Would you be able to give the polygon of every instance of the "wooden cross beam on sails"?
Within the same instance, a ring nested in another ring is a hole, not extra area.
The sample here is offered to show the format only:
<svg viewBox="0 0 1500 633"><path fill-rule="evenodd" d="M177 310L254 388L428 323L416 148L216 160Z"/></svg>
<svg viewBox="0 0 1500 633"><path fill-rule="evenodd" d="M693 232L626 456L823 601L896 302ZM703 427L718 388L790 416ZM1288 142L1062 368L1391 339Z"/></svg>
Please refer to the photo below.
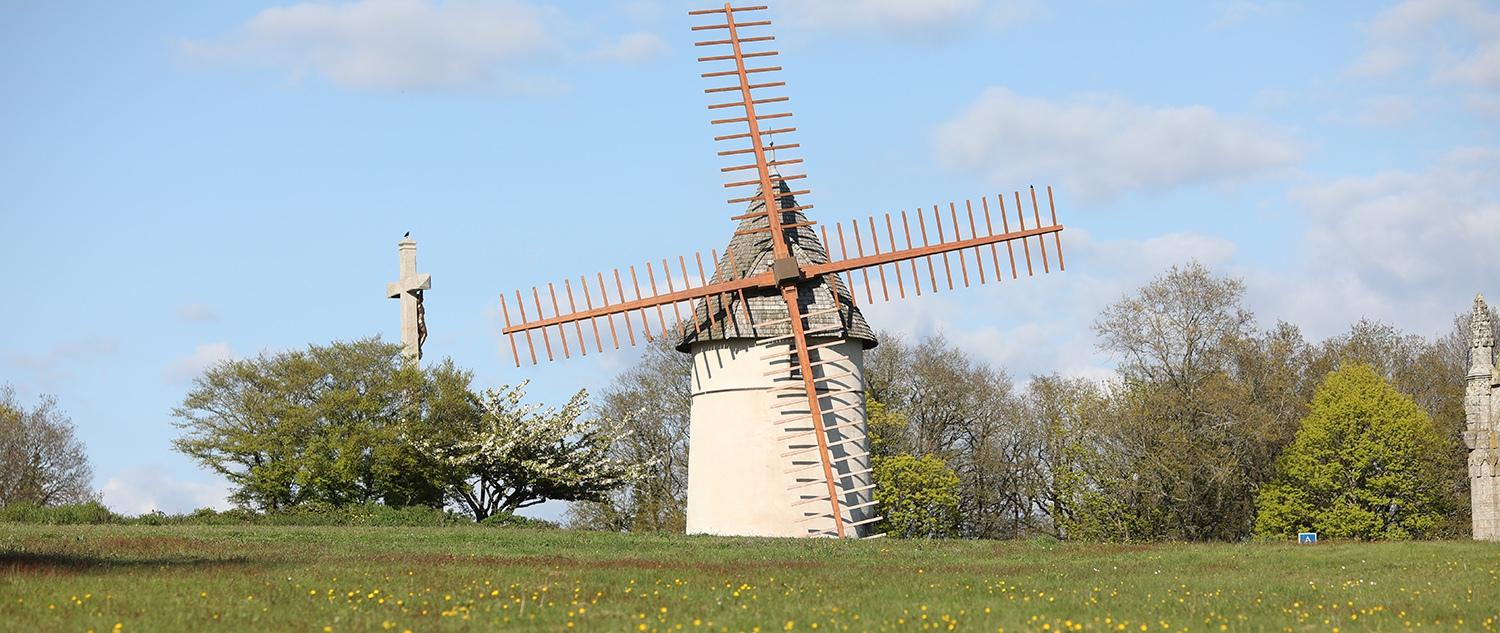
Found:
<svg viewBox="0 0 1500 633"><path fill-rule="evenodd" d="M639 329L648 341L656 337L748 324L751 332L774 327L778 333L761 341L788 344L783 375L807 411L791 410L782 423L809 425L786 438L813 436L817 443L786 455L817 453L817 460L794 462L794 470L816 470L804 485L825 486L827 494L808 501L827 502L835 527L826 534L844 537L847 529L879 518L843 519L851 509L840 500L851 491L839 489L826 421L834 411L820 404L820 379L816 370L820 346L809 342L827 328L816 326L813 320L845 306L816 310L799 295L799 286L820 278L849 292L833 294L854 308L861 293L867 302L956 290L955 271L964 287L1051 272L1053 258L1060 272L1064 266L1052 189L1045 188L1047 214L1043 214L1036 189L984 198L899 212L899 218L867 216L827 228L805 218L812 206L796 202L805 174L782 174L803 160L784 157L799 144L770 144L797 131L788 123L787 96L774 94L786 85L772 76L782 68L765 63L779 54L773 50L754 50L776 39L758 30L772 23L742 18L767 6L725 7L689 13L713 19L713 23L692 28L712 37L696 44L712 53L698 60L719 66L702 77L728 82L705 90L726 100L708 107L725 115L711 122L727 132L714 140L731 144L718 155L736 160L722 171L733 176L725 188L741 192L727 201L732 205L749 205L749 212L731 218L742 223L736 235L763 234L770 242L771 261L741 271L732 244L723 255L712 249L706 269L701 253L576 278L538 287L500 299L516 366L522 365L522 343L532 364L538 363L538 343L548 359L605 350L604 337L618 350L622 332L633 346ZM786 310L784 318L756 321L745 294L779 293ZM794 240L815 241L822 236L822 261L800 261L793 252ZM868 438L861 438L863 452L843 450L845 457L868 454Z"/></svg>

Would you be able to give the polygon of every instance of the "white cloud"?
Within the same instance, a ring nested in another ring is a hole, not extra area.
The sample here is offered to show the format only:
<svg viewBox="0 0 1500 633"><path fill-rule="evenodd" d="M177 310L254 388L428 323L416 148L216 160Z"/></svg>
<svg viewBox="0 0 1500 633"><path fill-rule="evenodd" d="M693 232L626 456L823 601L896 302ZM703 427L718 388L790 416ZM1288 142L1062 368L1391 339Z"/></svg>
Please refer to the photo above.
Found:
<svg viewBox="0 0 1500 633"><path fill-rule="evenodd" d="M1349 178L1292 192L1292 199L1303 206L1311 222L1308 234L1310 252L1325 265L1345 265L1371 284L1396 290L1417 291L1451 283L1469 283L1459 274L1468 270L1483 276L1485 270L1494 268L1494 244L1500 244L1500 182L1493 177L1500 169L1500 149L1476 148L1455 151L1426 173L1383 172L1368 178Z"/></svg>
<svg viewBox="0 0 1500 633"><path fill-rule="evenodd" d="M1040 0L923 0L919 2L908 0L797 0L782 7L794 25L810 29L839 32L861 30L876 30L899 39L936 41L976 24L986 24L993 28L1003 28L1038 16L1043 10Z"/></svg>
<svg viewBox="0 0 1500 633"><path fill-rule="evenodd" d="M74 339L62 341L53 345L45 355L39 356L13 351L6 353L7 363L29 374L44 389L53 389L76 378L67 366L94 363L119 351L120 339L90 335Z"/></svg>
<svg viewBox="0 0 1500 633"><path fill-rule="evenodd" d="M286 70L295 78L317 74L344 88L385 90L454 90L512 94L541 94L560 90L557 80L525 76L523 69L528 63L569 59L569 43L581 31L557 9L520 0L358 0L334 3L305 3L265 9L237 32L219 41L190 41L181 48L187 58L213 63L253 63ZM664 46L651 34L634 33L598 46L602 58L638 63L659 57Z"/></svg>
<svg viewBox="0 0 1500 633"><path fill-rule="evenodd" d="M1434 80L1487 88L1500 88L1500 12L1491 12L1481 0L1407 0L1378 14L1366 27L1372 46L1347 69L1354 75L1381 77L1393 75L1424 60Z"/></svg>
<svg viewBox="0 0 1500 633"><path fill-rule="evenodd" d="M1286 168L1301 160L1307 149L1287 130L1251 119L1221 115L1209 107L1154 108L1103 95L1084 95L1061 101L1026 98L1002 88L991 88L956 118L937 127L932 137L938 159L950 169L983 173L998 185L1016 186L1041 179L1060 179L1083 200L1099 203L1132 191L1157 193L1181 186L1238 181Z"/></svg>
<svg viewBox="0 0 1500 633"><path fill-rule="evenodd" d="M671 55L671 50L668 44L659 37L649 32L642 31L624 35L616 40L603 42L594 50L593 55L605 59L630 64L645 64Z"/></svg>
<svg viewBox="0 0 1500 633"><path fill-rule="evenodd" d="M194 300L182 305L177 308L179 319L184 322L195 323L199 323L216 321L221 317L213 306L198 300Z"/></svg>
<svg viewBox="0 0 1500 633"><path fill-rule="evenodd" d="M621 11L630 19L637 22L651 22L659 20L667 11L658 0L634 0L620 6Z"/></svg>
<svg viewBox="0 0 1500 633"><path fill-rule="evenodd" d="M1303 326L1309 333L1320 337L1336 333L1363 316L1378 318L1417 333L1432 335L1446 326L1452 314L1464 308L1475 292L1500 287L1494 244L1500 244L1500 182L1492 176L1500 170L1500 150L1489 148L1456 150L1422 173L1390 171L1363 178L1348 178L1295 190L1291 195L1310 223L1304 238L1304 260L1300 269L1289 273L1251 271L1246 277L1264 316L1275 315Z"/></svg>
<svg viewBox="0 0 1500 633"><path fill-rule="evenodd" d="M128 515L139 515L158 510L169 513L186 513L201 508L213 508L217 510L228 510L233 506L227 500L230 490L228 483L221 479L212 483L176 482L165 474L165 467L158 463L129 466L107 482L102 490L104 504L117 513Z"/></svg>
<svg viewBox="0 0 1500 633"><path fill-rule="evenodd" d="M1399 95L1386 95L1362 100L1360 109L1354 118L1354 122L1360 125L1379 128L1392 127L1404 124L1415 115L1416 109L1407 98Z"/></svg>
<svg viewBox="0 0 1500 633"><path fill-rule="evenodd" d="M1297 99L1297 95L1290 91L1284 89L1266 88L1258 92L1251 102L1254 109L1265 112L1277 110L1287 107Z"/></svg>
<svg viewBox="0 0 1500 633"><path fill-rule="evenodd" d="M1334 112L1322 117L1323 120L1373 128L1390 128L1407 124L1415 115L1418 110L1409 98L1399 95L1386 95L1360 99L1358 110L1351 116L1338 112Z"/></svg>
<svg viewBox="0 0 1500 633"><path fill-rule="evenodd" d="M1281 17L1300 9L1298 5L1280 1L1254 2L1243 0L1237 0L1232 2L1220 3L1217 7L1220 11L1220 17L1208 26L1209 30L1214 30L1231 27L1252 19Z"/></svg>
<svg viewBox="0 0 1500 633"><path fill-rule="evenodd" d="M231 347L225 342L198 345L192 355L179 355L177 359L167 364L162 371L163 380L169 384L185 384L202 374L204 370L216 363L225 360L235 359L239 357Z"/></svg>
<svg viewBox="0 0 1500 633"><path fill-rule="evenodd" d="M1468 109L1485 116L1493 118L1500 119L1500 95L1471 95L1465 101L1465 105Z"/></svg>
<svg viewBox="0 0 1500 633"><path fill-rule="evenodd" d="M1377 77L1393 75L1401 70L1410 66L1414 63L1413 57L1410 53L1390 47L1381 47L1368 50L1361 54L1351 65L1348 69L1350 73L1358 76Z"/></svg>

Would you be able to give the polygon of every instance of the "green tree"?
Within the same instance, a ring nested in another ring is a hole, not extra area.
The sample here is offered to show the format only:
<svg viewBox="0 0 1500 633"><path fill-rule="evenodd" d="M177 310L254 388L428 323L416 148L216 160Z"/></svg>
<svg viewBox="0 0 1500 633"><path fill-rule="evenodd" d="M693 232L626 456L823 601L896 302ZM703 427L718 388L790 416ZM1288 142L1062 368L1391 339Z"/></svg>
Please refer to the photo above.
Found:
<svg viewBox="0 0 1500 633"><path fill-rule="evenodd" d="M907 436L909 422L904 415L893 411L886 405L866 395L866 417L869 441L869 451L873 459L878 460L908 453L910 443Z"/></svg>
<svg viewBox="0 0 1500 633"><path fill-rule="evenodd" d="M20 503L48 506L84 503L98 499L98 493L91 488L92 471L83 443L74 436L74 428L67 416L57 409L55 399L46 395L29 411L16 400L13 389L8 385L0 386L0 507Z"/></svg>
<svg viewBox="0 0 1500 633"><path fill-rule="evenodd" d="M942 460L930 455L919 458L911 455L903 454L875 461L873 465L874 495L878 514L885 518L875 526L876 531L900 538L951 538L959 536L963 516L960 510L959 478Z"/></svg>
<svg viewBox="0 0 1500 633"><path fill-rule="evenodd" d="M1027 466L1029 437L1016 416L1019 406L1009 374L954 348L940 333L911 346L898 335L882 332L878 337L884 342L870 354L866 366L867 394L905 422L905 430L899 435L902 451L919 457L932 455L950 466L960 479L960 494L964 535L985 538L1013 538L1031 510L1016 486ZM892 430L887 436L898 437Z"/></svg>
<svg viewBox="0 0 1500 633"><path fill-rule="evenodd" d="M1112 538L1135 540L1236 540L1250 534L1255 518L1254 491L1269 476L1276 452L1290 437L1295 421L1286 405L1295 389L1304 346L1296 329L1284 324L1266 334L1256 331L1253 315L1241 305L1246 286L1238 279L1217 277L1206 267L1194 261L1184 266L1174 266L1147 285L1106 308L1093 326L1100 339L1099 348L1118 357L1120 380L1113 393L1112 426L1105 442L1118 462L1114 470L1129 481L1112 483L1109 508L1127 508L1130 515L1104 521L1130 530Z"/></svg>
<svg viewBox="0 0 1500 633"><path fill-rule="evenodd" d="M1308 374L1321 377L1343 364L1366 363L1391 382L1399 392L1409 395L1430 418L1444 442L1445 450L1429 467L1445 474L1448 514L1437 529L1440 534L1452 538L1468 538L1471 533L1468 460L1468 450L1462 438L1467 423L1464 403L1468 366L1470 313L1455 314L1452 330L1430 342L1420 336L1405 334L1392 326L1363 318L1346 332L1321 343L1309 367ZM1306 390L1311 393L1314 384Z"/></svg>
<svg viewBox="0 0 1500 633"><path fill-rule="evenodd" d="M1058 538L1097 540L1097 533L1108 532L1097 525L1106 515L1098 505L1105 499L1101 491L1117 481L1119 474L1108 470L1114 465L1108 453L1100 450L1106 446L1100 418L1107 400L1102 384L1085 378L1067 378L1055 374L1032 377L1023 394L1024 419L1035 440L1029 444L1031 458L1024 469L1019 492L1035 512L1017 518L1026 522L1024 531L1045 533Z"/></svg>
<svg viewBox="0 0 1500 633"><path fill-rule="evenodd" d="M1296 433L1295 439L1277 461L1279 476L1261 490L1257 498L1256 532L1270 536L1289 536L1301 531L1314 531L1327 536L1374 540L1429 537L1444 515L1445 486L1444 473L1429 466L1444 454L1443 440L1426 413L1368 364L1344 365L1330 374L1313 395L1309 413Z"/></svg>
<svg viewBox="0 0 1500 633"><path fill-rule="evenodd" d="M447 491L461 475L416 450L405 438L415 431L422 435L436 428L462 428L462 420L478 416L477 402L468 388L471 376L446 361L421 370L404 360L401 346L372 338L289 351L265 352L253 359L221 361L206 370L173 413L183 434L173 441L174 448L227 478L234 488L230 500L245 508L273 510L317 502L334 506L380 502L395 506L420 505L442 507Z"/></svg>

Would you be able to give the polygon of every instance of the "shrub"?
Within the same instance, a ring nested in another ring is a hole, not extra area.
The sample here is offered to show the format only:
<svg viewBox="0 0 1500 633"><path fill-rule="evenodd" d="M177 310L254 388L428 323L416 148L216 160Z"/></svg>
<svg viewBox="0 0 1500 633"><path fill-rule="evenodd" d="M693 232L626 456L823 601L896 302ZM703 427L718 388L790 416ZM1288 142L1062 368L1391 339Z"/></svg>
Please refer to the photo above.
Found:
<svg viewBox="0 0 1500 633"><path fill-rule="evenodd" d="M952 538L958 536L962 517L959 507L959 478L942 460L930 455L918 458L908 454L901 454L893 457L876 460L873 475L877 487L874 494L878 513L885 517L875 528L897 538Z"/></svg>
<svg viewBox="0 0 1500 633"><path fill-rule="evenodd" d="M558 525L553 522L525 517L511 513L496 513L479 522L479 525L490 527L534 529L558 529Z"/></svg>
<svg viewBox="0 0 1500 633"><path fill-rule="evenodd" d="M91 525L115 523L125 523L126 519L112 512L97 501L87 503L45 507L30 503L18 503L0 507L0 522L61 525Z"/></svg>
<svg viewBox="0 0 1500 633"><path fill-rule="evenodd" d="M1326 536L1375 540L1428 537L1444 516L1442 505L1444 483L1440 472L1428 467L1440 457L1442 441L1428 416L1408 397L1398 392L1369 365L1344 365L1330 374L1314 394L1308 416L1304 418L1293 442L1277 460L1278 478L1263 488L1257 499L1256 532L1263 535L1289 537L1301 531L1314 531Z"/></svg>

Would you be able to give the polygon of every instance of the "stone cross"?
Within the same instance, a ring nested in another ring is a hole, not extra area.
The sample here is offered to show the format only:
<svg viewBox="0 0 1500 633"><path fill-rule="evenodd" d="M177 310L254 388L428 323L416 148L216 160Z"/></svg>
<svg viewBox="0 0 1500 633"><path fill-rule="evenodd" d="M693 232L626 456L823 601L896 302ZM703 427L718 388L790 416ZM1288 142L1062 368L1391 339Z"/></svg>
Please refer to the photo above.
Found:
<svg viewBox="0 0 1500 633"><path fill-rule="evenodd" d="M403 353L412 362L420 361L422 354L422 346L427 336L423 303L423 291L431 288L431 275L416 273L416 241L407 237L398 243L400 266L400 280L387 284L387 293L389 298L399 298L401 303L401 338L404 348Z"/></svg>

